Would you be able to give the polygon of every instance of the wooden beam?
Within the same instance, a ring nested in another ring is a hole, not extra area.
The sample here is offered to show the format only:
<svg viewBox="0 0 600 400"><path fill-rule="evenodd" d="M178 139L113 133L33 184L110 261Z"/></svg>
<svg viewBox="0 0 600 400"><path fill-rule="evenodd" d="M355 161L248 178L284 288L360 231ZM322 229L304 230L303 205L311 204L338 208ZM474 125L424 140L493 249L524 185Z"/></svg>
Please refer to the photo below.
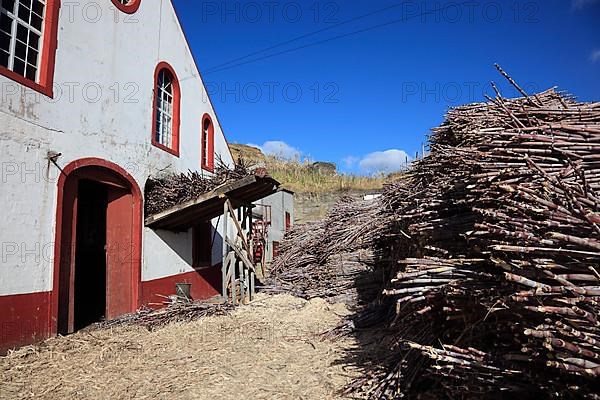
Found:
<svg viewBox="0 0 600 400"><path fill-rule="evenodd" d="M234 243L228 238L224 238L227 243L240 259L251 271L255 271L255 267L247 257L243 250Z"/></svg>
<svg viewBox="0 0 600 400"><path fill-rule="evenodd" d="M237 291L235 275L236 275L236 266L237 262L235 258L236 257L233 257L230 264L230 269L231 273L230 277L231 293L232 304L235 305L237 304Z"/></svg>
<svg viewBox="0 0 600 400"><path fill-rule="evenodd" d="M249 284L250 286L249 290L250 294L250 300L251 302L254 298L255 292L255 273L252 271L250 271L250 280Z"/></svg>

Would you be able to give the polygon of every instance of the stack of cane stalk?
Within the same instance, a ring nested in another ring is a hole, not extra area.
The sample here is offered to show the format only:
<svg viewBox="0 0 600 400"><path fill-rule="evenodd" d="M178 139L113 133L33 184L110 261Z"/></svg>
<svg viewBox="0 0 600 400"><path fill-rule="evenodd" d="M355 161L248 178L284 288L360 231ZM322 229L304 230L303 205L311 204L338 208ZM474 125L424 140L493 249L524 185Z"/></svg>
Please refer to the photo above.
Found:
<svg viewBox="0 0 600 400"><path fill-rule="evenodd" d="M506 99L498 92L486 102L450 109L442 126L433 129L429 142L430 153L411 168L401 181L389 185L378 205L379 210L368 217L379 222L360 233L373 240L369 247L377 257L376 266L387 278L380 297L355 318L349 326L378 331L387 350L377 366L369 365L364 378L351 384L349 391L362 392L375 399L410 398L576 398L600 399L600 150L600 103L582 103L555 89L529 96L498 66L499 71L523 94L519 99ZM315 244L289 248L282 258L291 260L318 259L321 253L331 259L346 252L345 246L325 239L317 251ZM356 216L344 222L353 226ZM312 278L309 272L298 280Z"/></svg>
<svg viewBox="0 0 600 400"><path fill-rule="evenodd" d="M286 236L280 247L281 255L275 259L264 290L270 293L286 292L308 299L316 297L326 298L333 302L356 302L359 286L362 293L370 291L373 297L379 290L380 283L374 281L373 271L374 255L372 250L379 231L384 227L385 221L379 218L380 206L377 201L354 199L350 197L343 197L335 205L324 220L297 225Z"/></svg>
<svg viewBox="0 0 600 400"><path fill-rule="evenodd" d="M539 94L510 100L502 97L499 92L487 102L452 109L443 124L434 130L430 138L430 155L417 163L403 183L389 187L385 197L390 223L387 228L396 239L380 241L379 246L394 263L386 263L392 277L383 292L387 306L396 309L388 327L395 328L396 340L390 351L398 354L388 371L369 392L373 398L389 398L425 392L434 397L463 398L502 397L511 394L534 398L599 398L600 388L600 115L600 103L578 103L572 97L552 89ZM413 196L404 196L408 186Z"/></svg>
<svg viewBox="0 0 600 400"><path fill-rule="evenodd" d="M203 171L188 171L187 173L175 174L171 174L159 177L150 177L145 186L145 207L147 216L159 213L169 208L200 196L220 186L243 178L252 174L252 165L246 163L243 159L239 159L232 168L226 164L219 158L217 158L214 173L208 174Z"/></svg>

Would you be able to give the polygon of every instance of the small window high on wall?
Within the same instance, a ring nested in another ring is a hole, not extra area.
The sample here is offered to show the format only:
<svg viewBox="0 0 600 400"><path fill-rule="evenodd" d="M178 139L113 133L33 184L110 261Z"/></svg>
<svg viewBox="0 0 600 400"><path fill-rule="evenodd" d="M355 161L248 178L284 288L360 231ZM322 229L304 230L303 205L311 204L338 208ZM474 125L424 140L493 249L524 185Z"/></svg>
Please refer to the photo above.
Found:
<svg viewBox="0 0 600 400"><path fill-rule="evenodd" d="M132 13L136 12L140 5L141 1L142 0L112 0L114 5L121 11L128 14L132 14Z"/></svg>
<svg viewBox="0 0 600 400"><path fill-rule="evenodd" d="M157 68L155 74L154 104L153 117L153 130L152 143L156 146L176 156L179 156L180 93L179 84L174 70L167 63L160 63Z"/></svg>
<svg viewBox="0 0 600 400"><path fill-rule="evenodd" d="M18 82L52 98L52 92L58 23L59 0L0 0L0 74Z"/></svg>
<svg viewBox="0 0 600 400"><path fill-rule="evenodd" d="M214 126L211 117L207 114L205 114L202 120L201 145L201 163L202 169L206 170L210 172L214 172Z"/></svg>

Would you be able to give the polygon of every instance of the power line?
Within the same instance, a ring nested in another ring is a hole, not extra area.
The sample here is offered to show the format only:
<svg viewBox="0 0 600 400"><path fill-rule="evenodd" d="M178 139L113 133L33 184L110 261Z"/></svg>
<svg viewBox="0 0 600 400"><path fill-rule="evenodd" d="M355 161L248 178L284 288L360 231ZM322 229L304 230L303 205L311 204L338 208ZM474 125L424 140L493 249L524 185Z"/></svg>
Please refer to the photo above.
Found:
<svg viewBox="0 0 600 400"><path fill-rule="evenodd" d="M231 64L249 57L283 46L314 35L339 27L358 20L366 18L371 16L403 5L406 2L402 2L359 16L346 20L324 28L301 35L283 42L278 43L266 48L261 49L236 58L212 67L207 70L206 73L210 73L211 71L216 70L226 65Z"/></svg>
<svg viewBox="0 0 600 400"><path fill-rule="evenodd" d="M299 46L271 54L228 66L211 70L210 70L202 75L206 75L223 71L262 60L293 52L333 41L355 35L363 33L380 28L407 21L411 19L428 15L448 9L452 7L468 4L472 4L472 1L467 1L460 3L447 5L447 6L413 15L408 17L405 17L384 23L379 24L348 33L339 35L329 38Z"/></svg>

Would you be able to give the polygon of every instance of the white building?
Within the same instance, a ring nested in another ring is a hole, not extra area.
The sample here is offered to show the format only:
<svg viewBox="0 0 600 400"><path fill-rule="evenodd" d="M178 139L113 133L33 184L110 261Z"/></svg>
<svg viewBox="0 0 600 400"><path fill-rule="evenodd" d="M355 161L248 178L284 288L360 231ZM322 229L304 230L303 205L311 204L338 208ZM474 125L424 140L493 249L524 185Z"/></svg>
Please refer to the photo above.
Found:
<svg viewBox="0 0 600 400"><path fill-rule="evenodd" d="M258 250L257 257L267 270L275 257L278 255L279 246L285 235L292 227L295 221L294 204L294 193L281 187L277 192L261 199L255 202L253 212L255 233L259 236L263 236L263 240L255 240L255 246ZM258 245L260 242L262 246Z"/></svg>
<svg viewBox="0 0 600 400"><path fill-rule="evenodd" d="M0 152L2 164L0 188L0 237L2 242L0 280L0 350L67 333L102 318L111 318L163 300L157 296L175 293L175 283L189 282L194 299L220 294L222 249L211 238L222 235L216 221L179 232L145 227L142 201L146 179L162 173L201 170L210 175L217 156L230 165L234 161L172 3L166 0L104 0L86 3L51 0L5 0L0 3Z"/></svg>

